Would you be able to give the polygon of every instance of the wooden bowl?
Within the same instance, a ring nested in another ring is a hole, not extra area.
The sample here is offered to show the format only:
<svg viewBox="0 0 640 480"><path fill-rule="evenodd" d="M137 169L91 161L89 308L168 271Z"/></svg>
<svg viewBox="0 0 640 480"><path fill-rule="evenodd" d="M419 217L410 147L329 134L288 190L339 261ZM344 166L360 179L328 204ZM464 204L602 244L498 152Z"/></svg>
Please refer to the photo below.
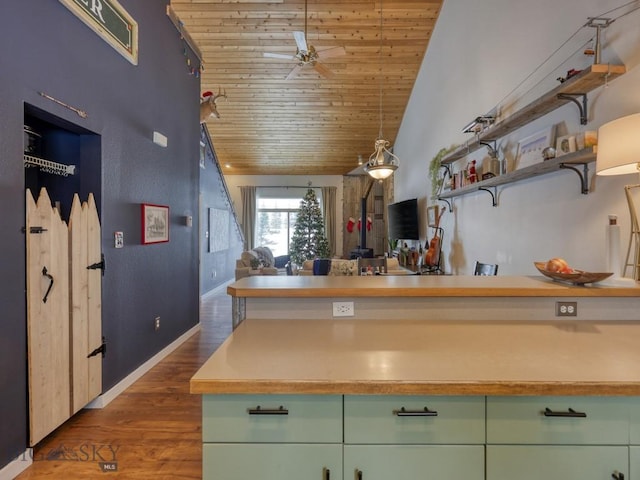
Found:
<svg viewBox="0 0 640 480"><path fill-rule="evenodd" d="M534 264L540 273L556 281L563 281L577 285L583 285L587 283L594 283L605 279L614 274L611 272L587 272L579 270L573 270L573 273L568 273L552 272L545 270L546 262L534 262Z"/></svg>

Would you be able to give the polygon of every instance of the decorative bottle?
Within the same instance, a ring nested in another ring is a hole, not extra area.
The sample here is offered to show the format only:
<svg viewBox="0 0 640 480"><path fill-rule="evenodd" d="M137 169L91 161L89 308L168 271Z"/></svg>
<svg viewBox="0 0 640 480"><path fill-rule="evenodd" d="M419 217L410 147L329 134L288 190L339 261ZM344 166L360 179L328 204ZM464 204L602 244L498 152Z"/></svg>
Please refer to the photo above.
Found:
<svg viewBox="0 0 640 480"><path fill-rule="evenodd" d="M617 216L612 214L608 216L609 223L607 224L606 239L607 267L607 272L613 272L613 278L617 278L621 277L620 243L620 227L617 223Z"/></svg>

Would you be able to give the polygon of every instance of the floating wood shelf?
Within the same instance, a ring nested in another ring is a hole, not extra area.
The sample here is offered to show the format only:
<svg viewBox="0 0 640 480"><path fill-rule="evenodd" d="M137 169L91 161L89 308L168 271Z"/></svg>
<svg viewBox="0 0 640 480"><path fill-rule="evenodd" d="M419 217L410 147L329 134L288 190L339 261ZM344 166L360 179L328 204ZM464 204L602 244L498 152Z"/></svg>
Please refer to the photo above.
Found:
<svg viewBox="0 0 640 480"><path fill-rule="evenodd" d="M577 173L581 179L581 191L584 195L588 193L588 164L596 160L596 153L595 148L591 147L576 152L567 154L519 169L512 172L481 181L445 192L438 196L438 200L444 200L478 191L488 191L493 196L493 206L497 206L496 197L496 187L536 177L557 171L561 169L569 169ZM578 167L583 167L581 172Z"/></svg>
<svg viewBox="0 0 640 480"><path fill-rule="evenodd" d="M596 64L592 65L508 117L491 126L443 158L440 164L445 165L450 164L482 147L482 143L493 142L525 125L571 101L573 96L583 96L586 103L586 94L625 73L627 67L620 65ZM586 116L586 107L581 113Z"/></svg>

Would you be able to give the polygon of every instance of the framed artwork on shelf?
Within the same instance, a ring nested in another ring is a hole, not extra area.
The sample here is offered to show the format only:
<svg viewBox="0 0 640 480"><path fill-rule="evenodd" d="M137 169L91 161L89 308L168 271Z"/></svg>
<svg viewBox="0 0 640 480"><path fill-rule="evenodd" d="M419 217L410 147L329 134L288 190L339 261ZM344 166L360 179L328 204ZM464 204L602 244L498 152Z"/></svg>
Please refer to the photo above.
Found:
<svg viewBox="0 0 640 480"><path fill-rule="evenodd" d="M575 152L577 147L576 137L572 135L564 135L566 136L561 136L557 138L556 143L556 156L561 156L565 154Z"/></svg>
<svg viewBox="0 0 640 480"><path fill-rule="evenodd" d="M520 169L543 161L543 151L545 148L554 146L554 142L555 124L536 133L524 138L518 142L518 149L516 159L516 169Z"/></svg>
<svg viewBox="0 0 640 480"><path fill-rule="evenodd" d="M169 207L167 206L143 203L141 206L141 237L143 245L158 243L169 242Z"/></svg>
<svg viewBox="0 0 640 480"><path fill-rule="evenodd" d="M433 227L434 228L438 226L439 209L439 205L432 205L427 208L427 223L429 227Z"/></svg>

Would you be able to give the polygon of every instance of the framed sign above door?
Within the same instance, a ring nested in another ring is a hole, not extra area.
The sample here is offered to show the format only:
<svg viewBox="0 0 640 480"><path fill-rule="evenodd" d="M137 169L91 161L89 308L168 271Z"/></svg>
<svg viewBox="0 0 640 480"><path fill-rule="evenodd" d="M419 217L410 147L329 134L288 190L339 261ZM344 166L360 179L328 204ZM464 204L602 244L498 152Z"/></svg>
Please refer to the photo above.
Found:
<svg viewBox="0 0 640 480"><path fill-rule="evenodd" d="M138 64L138 24L116 0L58 0L64 5L89 27L134 65Z"/></svg>

